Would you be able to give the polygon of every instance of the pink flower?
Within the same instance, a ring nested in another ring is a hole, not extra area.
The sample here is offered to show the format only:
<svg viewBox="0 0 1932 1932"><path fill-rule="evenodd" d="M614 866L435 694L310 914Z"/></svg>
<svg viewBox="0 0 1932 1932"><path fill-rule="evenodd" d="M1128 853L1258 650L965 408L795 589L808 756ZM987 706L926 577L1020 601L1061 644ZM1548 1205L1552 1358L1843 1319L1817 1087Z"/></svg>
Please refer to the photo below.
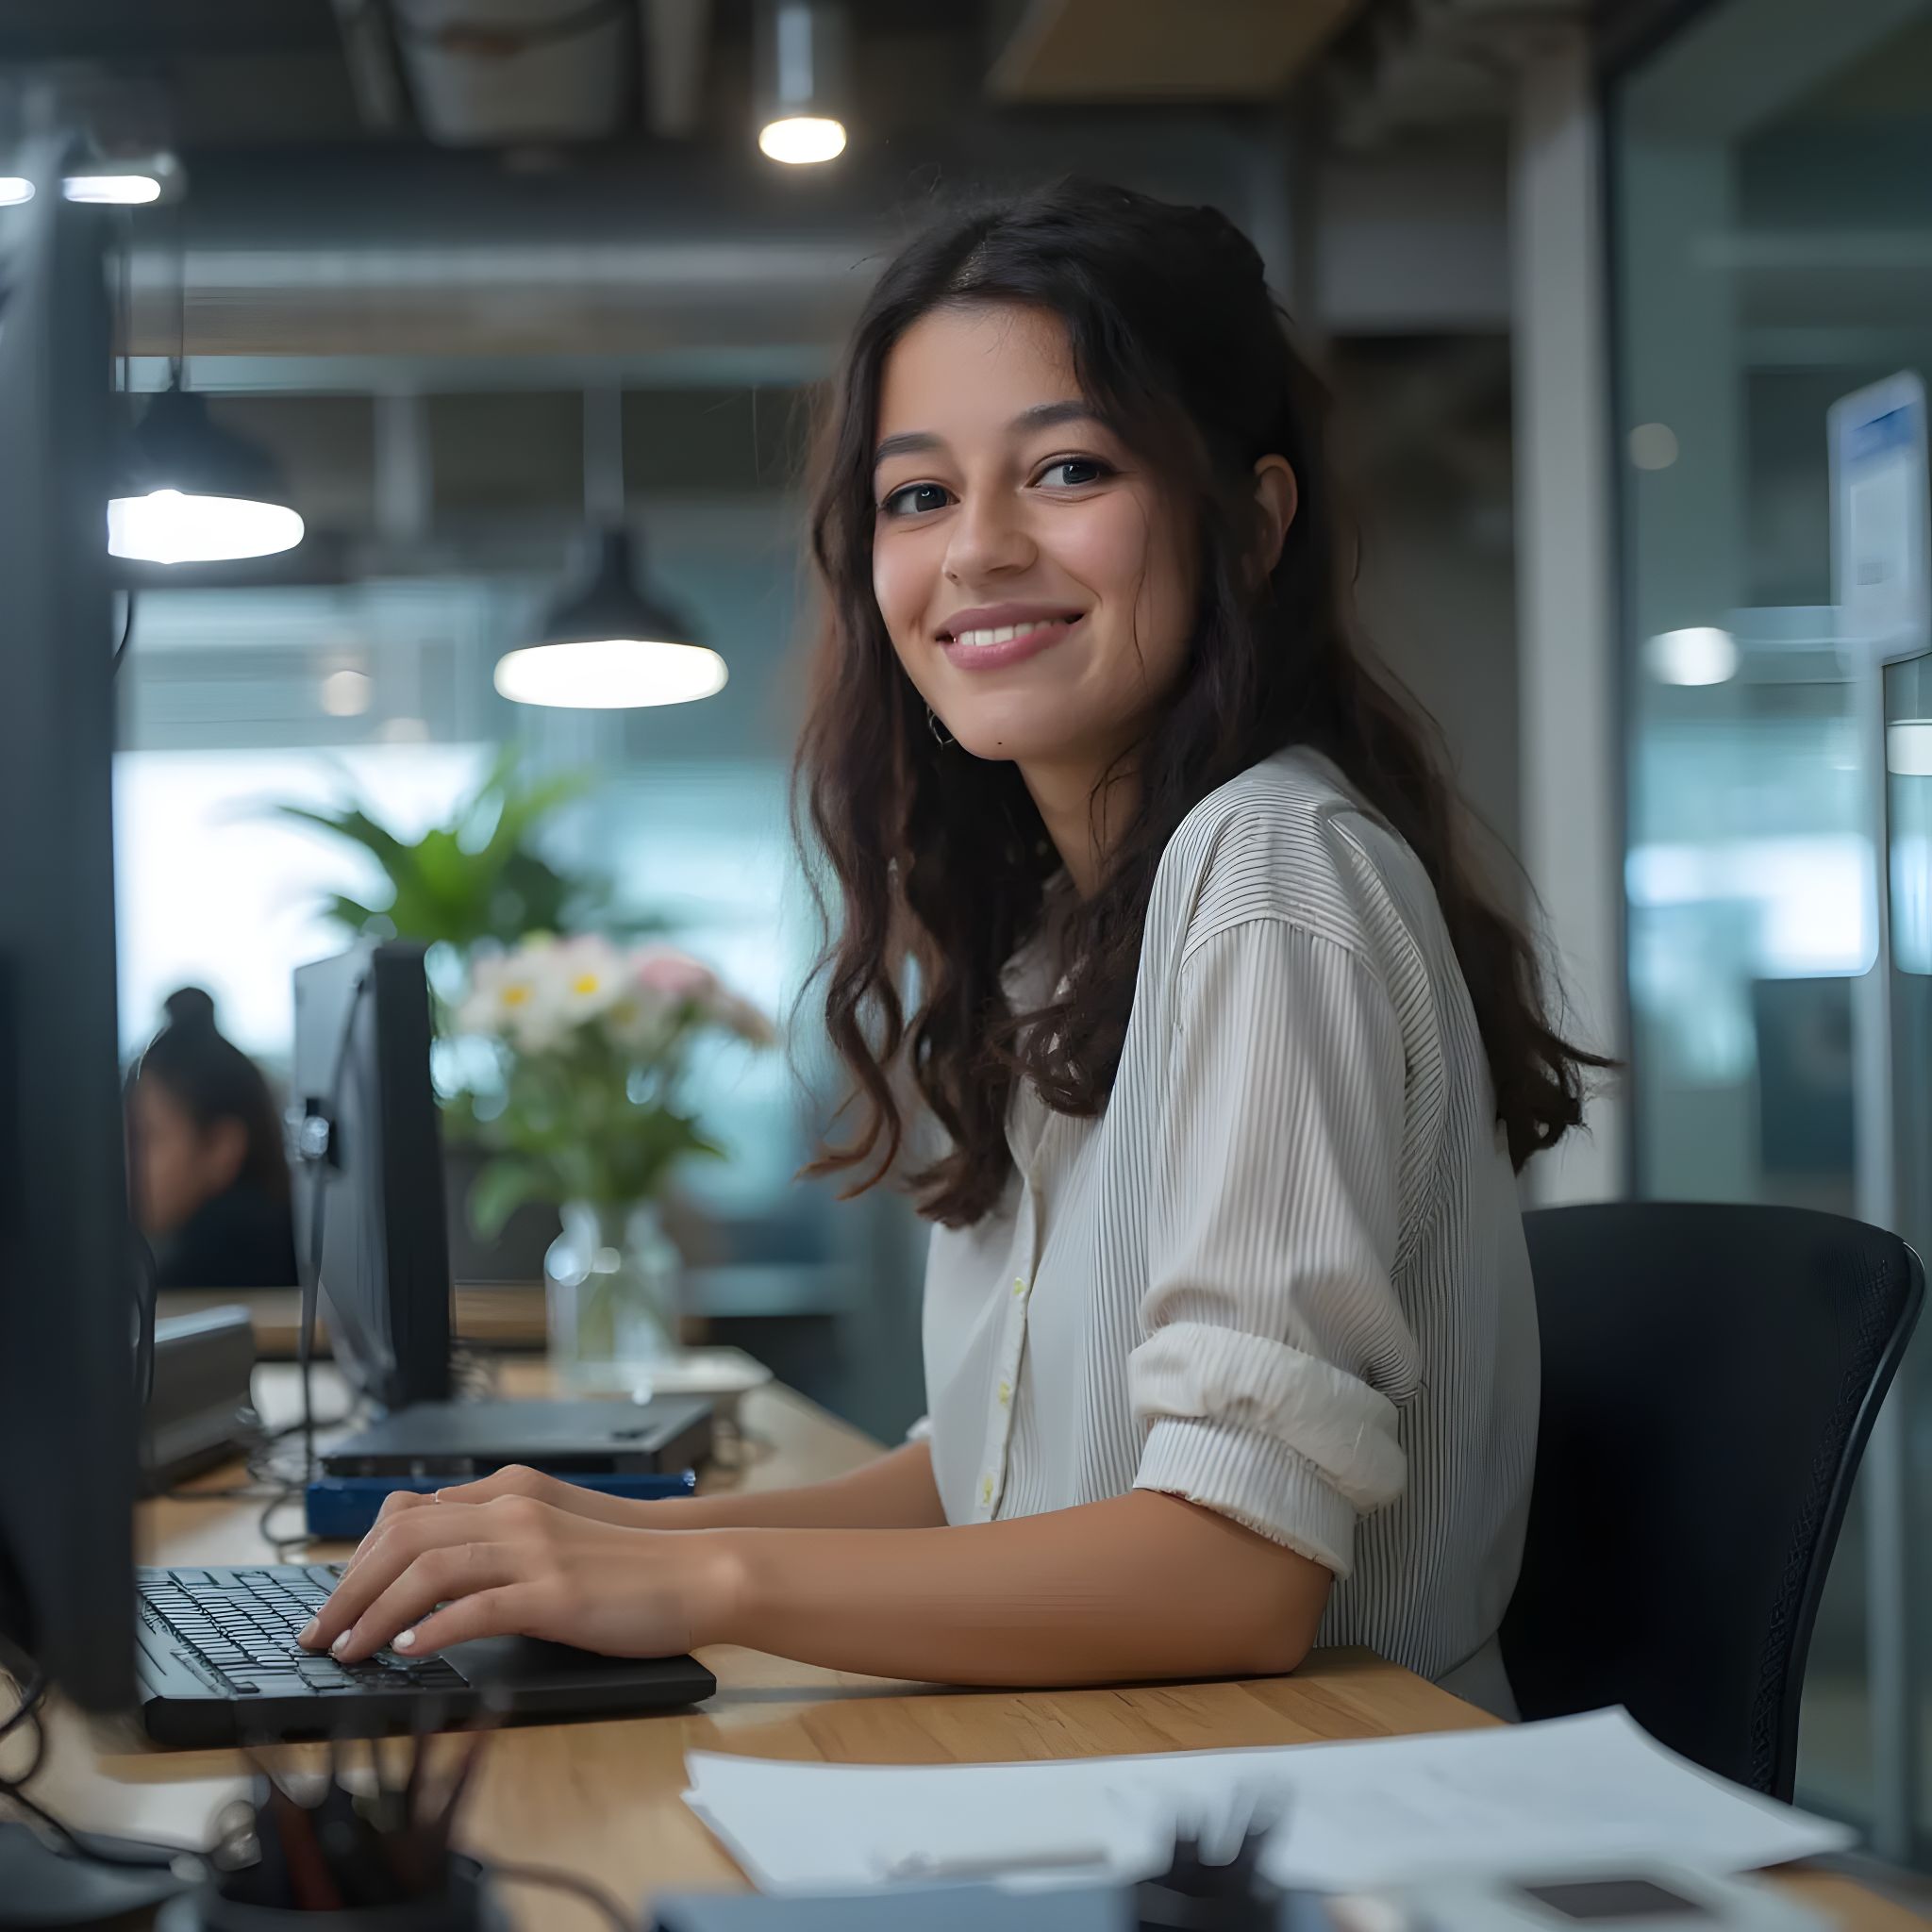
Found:
<svg viewBox="0 0 1932 1932"><path fill-rule="evenodd" d="M632 976L638 985L669 1000L708 1002L719 990L715 974L699 961L667 947L645 947L632 956Z"/></svg>

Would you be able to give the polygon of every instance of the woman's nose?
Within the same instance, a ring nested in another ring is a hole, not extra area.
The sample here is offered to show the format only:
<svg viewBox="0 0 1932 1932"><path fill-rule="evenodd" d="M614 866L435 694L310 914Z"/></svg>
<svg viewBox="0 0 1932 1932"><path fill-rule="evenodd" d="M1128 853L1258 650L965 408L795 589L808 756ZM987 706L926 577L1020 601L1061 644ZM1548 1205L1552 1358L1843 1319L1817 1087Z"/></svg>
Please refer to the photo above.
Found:
<svg viewBox="0 0 1932 1932"><path fill-rule="evenodd" d="M957 585L969 585L976 579L1024 568L1034 559L1035 547L1022 513L1006 491L988 491L966 497L954 523L944 566L946 576Z"/></svg>

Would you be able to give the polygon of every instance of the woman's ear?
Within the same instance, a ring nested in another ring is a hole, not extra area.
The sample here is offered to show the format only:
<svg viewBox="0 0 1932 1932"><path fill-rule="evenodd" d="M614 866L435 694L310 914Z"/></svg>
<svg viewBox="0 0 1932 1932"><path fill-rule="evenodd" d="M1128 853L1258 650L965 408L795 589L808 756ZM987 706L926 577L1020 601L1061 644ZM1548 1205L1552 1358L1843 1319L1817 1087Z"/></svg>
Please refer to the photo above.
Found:
<svg viewBox="0 0 1932 1932"><path fill-rule="evenodd" d="M1261 551L1257 559L1263 578L1271 574L1278 562L1287 534L1297 511L1299 496L1296 475L1285 458L1272 454L1259 458L1255 467L1256 497L1261 512Z"/></svg>

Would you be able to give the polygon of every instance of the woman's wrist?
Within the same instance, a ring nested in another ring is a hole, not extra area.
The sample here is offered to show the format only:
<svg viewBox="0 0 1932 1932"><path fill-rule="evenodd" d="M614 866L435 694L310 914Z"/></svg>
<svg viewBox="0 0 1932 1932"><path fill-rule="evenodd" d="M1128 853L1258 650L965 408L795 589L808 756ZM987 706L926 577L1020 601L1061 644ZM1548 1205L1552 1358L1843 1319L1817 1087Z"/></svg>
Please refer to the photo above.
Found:
<svg viewBox="0 0 1932 1932"><path fill-rule="evenodd" d="M755 1646L755 1639L748 1634L755 1621L752 1611L752 1540L757 1534L731 1529L710 1529L688 1533L683 1539L694 1559L690 1610L693 1645L724 1643Z"/></svg>

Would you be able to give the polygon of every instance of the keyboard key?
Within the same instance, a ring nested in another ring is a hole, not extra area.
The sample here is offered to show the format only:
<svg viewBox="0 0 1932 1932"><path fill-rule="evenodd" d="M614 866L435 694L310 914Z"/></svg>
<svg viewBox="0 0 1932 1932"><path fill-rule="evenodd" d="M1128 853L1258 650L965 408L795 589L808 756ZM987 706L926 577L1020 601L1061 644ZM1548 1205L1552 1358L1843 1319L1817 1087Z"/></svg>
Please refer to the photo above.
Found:
<svg viewBox="0 0 1932 1932"><path fill-rule="evenodd" d="M260 1694L268 1696L301 1696L307 1694L309 1688L299 1674L292 1672L275 1672L258 1671L252 1675Z"/></svg>

